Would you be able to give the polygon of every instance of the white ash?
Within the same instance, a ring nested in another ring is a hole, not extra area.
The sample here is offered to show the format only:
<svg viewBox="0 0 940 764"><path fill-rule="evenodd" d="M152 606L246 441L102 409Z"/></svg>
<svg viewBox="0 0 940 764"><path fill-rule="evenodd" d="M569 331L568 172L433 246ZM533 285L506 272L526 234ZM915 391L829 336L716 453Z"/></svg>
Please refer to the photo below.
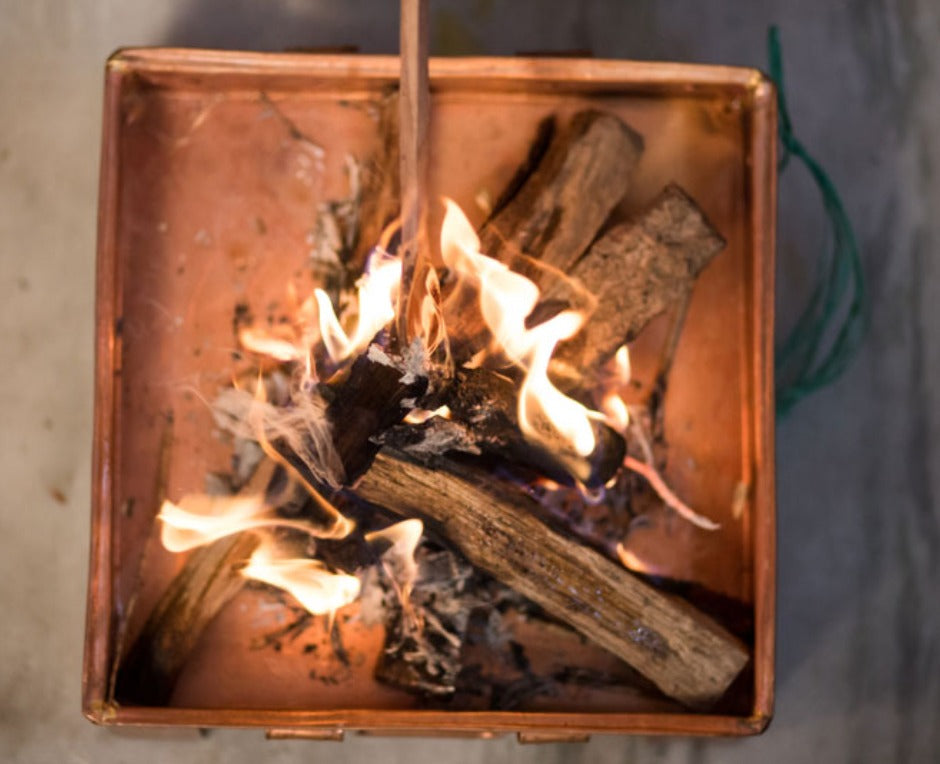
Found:
<svg viewBox="0 0 940 764"><path fill-rule="evenodd" d="M378 344L374 342L366 349L366 356L370 361L399 370L402 374L399 381L404 385L414 384L419 378L428 377L428 358L422 338L415 338L411 344L407 347L401 356L391 356Z"/></svg>
<svg viewBox="0 0 940 764"><path fill-rule="evenodd" d="M416 338L405 350L400 368L404 371L400 381L406 385L412 384L422 377L427 376L428 360L425 346L422 338Z"/></svg>
<svg viewBox="0 0 940 764"><path fill-rule="evenodd" d="M399 368L397 364L395 364L389 355L378 345L374 343L368 346L366 355L370 361L394 368Z"/></svg>
<svg viewBox="0 0 940 764"><path fill-rule="evenodd" d="M403 424L389 430L374 438L373 442L389 446L405 453L423 463L430 463L448 452L455 451L476 455L483 453L476 442L476 434L469 430L466 425L458 421L449 420L438 417L434 417L418 425Z"/></svg>

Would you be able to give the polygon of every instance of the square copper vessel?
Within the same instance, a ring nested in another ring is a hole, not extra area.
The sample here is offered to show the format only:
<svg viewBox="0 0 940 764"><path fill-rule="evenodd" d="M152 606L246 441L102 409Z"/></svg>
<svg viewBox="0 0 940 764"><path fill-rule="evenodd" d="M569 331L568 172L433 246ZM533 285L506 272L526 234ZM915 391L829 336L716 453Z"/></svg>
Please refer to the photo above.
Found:
<svg viewBox="0 0 940 764"><path fill-rule="evenodd" d="M671 180L687 188L729 243L697 282L674 366L665 409L670 458L666 478L682 495L723 524L704 544L677 530L673 538L650 540L650 555L656 570L741 600L754 610L753 660L741 713L692 713L626 703L545 704L521 711L445 711L420 709L414 699L375 683L367 661L335 688L309 681L288 656L250 652L243 637L258 616L258 593L246 588L213 622L184 672L170 707L118 707L108 696L121 622L138 590L131 623L145 614L182 562L156 545L153 532L157 486L162 473L170 496L201 490L207 468L226 464L228 450L213 433L205 402L232 379L232 307L242 299L260 307L283 299L288 276L303 267L318 203L346 193L345 156L363 156L378 140L375 103L397 80L398 58L348 55L262 54L168 49L120 50L107 63L99 217L92 541L83 688L83 711L91 721L108 724L262 727L276 736L339 738L346 732L482 735L518 733L523 740L574 739L593 733L748 735L764 730L773 707L775 533L772 370L776 110L773 86L755 69L576 59L431 59L433 192L450 196L480 222L474 199L481 188L496 193L522 160L541 117L593 107L613 111L646 137L646 150L624 209L637 209ZM653 323L639 342L637 365L666 333L665 322ZM350 633L365 649L379 650L382 635ZM166 438L173 438L168 459L160 460Z"/></svg>

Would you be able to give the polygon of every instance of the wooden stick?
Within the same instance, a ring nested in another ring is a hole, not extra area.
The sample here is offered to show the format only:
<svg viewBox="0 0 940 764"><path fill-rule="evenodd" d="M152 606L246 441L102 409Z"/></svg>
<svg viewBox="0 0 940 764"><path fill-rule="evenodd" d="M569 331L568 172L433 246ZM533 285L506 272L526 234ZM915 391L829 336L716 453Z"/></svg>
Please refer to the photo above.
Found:
<svg viewBox="0 0 940 764"><path fill-rule="evenodd" d="M241 589L246 581L239 571L259 542L254 534L244 533L226 537L192 552L181 571L174 578L152 611L140 634L121 663L118 673L115 692L117 702L151 706L163 706L169 702L178 677L189 656L205 629L220 611Z"/></svg>
<svg viewBox="0 0 940 764"><path fill-rule="evenodd" d="M468 473L464 467L453 466L462 476L406 462L382 450L355 488L357 495L406 516L418 516L435 523L472 563L489 573L634 667L668 695L692 707L706 706L720 697L748 661L748 651L738 640L687 603L661 593L601 555L551 531L530 513L525 496L497 492L491 475Z"/></svg>
<svg viewBox="0 0 940 764"><path fill-rule="evenodd" d="M400 33L401 72L400 76L399 121L402 244L402 271L398 310L398 338L402 346L409 343L413 335L413 318L418 313L414 307L423 297L427 273L429 266L426 229L427 197L429 96L428 71L428 0L401 0Z"/></svg>

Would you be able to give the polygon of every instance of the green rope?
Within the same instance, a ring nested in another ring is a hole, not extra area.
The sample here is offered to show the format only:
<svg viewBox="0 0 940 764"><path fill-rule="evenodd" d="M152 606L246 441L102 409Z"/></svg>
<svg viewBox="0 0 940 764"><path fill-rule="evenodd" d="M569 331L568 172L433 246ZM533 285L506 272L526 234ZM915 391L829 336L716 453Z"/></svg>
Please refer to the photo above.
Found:
<svg viewBox="0 0 940 764"><path fill-rule="evenodd" d="M836 380L848 366L862 341L867 323L868 309L863 270L854 231L834 183L817 161L794 135L785 95L781 47L777 26L768 30L769 74L778 88L779 136L784 151L778 168L783 171L792 156L802 162L818 187L833 234L832 248L821 257L817 284L795 325L775 354L777 385L776 407L778 415L785 415L799 400ZM831 343L824 343L824 338L833 336Z"/></svg>

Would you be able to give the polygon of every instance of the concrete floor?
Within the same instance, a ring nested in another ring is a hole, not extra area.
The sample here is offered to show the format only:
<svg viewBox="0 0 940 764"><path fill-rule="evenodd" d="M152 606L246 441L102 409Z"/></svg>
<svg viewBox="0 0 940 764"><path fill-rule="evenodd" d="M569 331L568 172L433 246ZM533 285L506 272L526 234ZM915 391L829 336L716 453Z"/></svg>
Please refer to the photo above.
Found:
<svg viewBox="0 0 940 764"><path fill-rule="evenodd" d="M586 761L929 762L940 758L940 463L940 258L940 184L934 172L940 164L940 9L929 0L859 0L853 3L779 2L657 2L434 0L434 49L443 53L511 53L518 49L591 48L597 55L763 65L766 25L781 24L793 115L804 141L823 158L839 184L857 226L874 308L871 332L857 361L840 382L801 405L779 427L779 649L777 718L762 738L739 741L599 738L584 746L517 747L516 741L474 742L350 740L343 744L266 743L259 732L229 731L200 736L118 732L93 727L79 715L79 688L87 545L91 416L94 230L103 60L118 45L161 44L261 48L353 42L369 53L395 51L397 3L356 0L176 0L160 3L108 0L1 0L0 7L0 332L4 372L0 378L0 482L6 493L0 508L0 601L6 614L0 633L0 759L7 762L286 761L321 755L335 760ZM779 307L785 323L801 300L802 275L825 234L815 190L793 169L781 184Z"/></svg>

